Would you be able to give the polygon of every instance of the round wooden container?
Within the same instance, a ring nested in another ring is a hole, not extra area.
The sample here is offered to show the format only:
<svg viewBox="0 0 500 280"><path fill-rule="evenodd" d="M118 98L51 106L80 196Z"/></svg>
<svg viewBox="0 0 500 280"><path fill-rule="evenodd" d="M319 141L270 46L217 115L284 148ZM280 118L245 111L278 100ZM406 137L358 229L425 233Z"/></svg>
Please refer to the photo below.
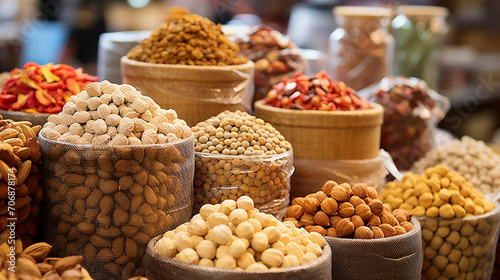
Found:
<svg viewBox="0 0 500 280"><path fill-rule="evenodd" d="M145 95L149 96L163 108L170 108L175 110L180 118L185 120L188 125L192 126L213 116L225 110L236 111L250 111L254 88L253 86L254 64L251 60L242 65L222 66L198 66L148 63L131 60L124 56L121 60L123 82L134 86Z"/></svg>

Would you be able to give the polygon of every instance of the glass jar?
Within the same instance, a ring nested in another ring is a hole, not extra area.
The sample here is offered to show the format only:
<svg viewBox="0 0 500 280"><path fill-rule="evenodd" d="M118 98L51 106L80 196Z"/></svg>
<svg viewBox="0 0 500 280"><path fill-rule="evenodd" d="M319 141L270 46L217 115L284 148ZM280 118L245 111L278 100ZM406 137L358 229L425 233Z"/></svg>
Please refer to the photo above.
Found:
<svg viewBox="0 0 500 280"><path fill-rule="evenodd" d="M392 25L396 41L395 63L394 66L396 75L419 78L425 80L428 84L430 88L436 88L438 83L439 73L438 69L439 53L439 49L444 36L447 32L446 19L448 12L447 8L432 6L408 6L402 5L396 10L398 15L392 20Z"/></svg>
<svg viewBox="0 0 500 280"><path fill-rule="evenodd" d="M391 20L392 10L387 8L377 7L345 6L334 7L335 19L339 27L330 35L330 65L332 72L332 77L336 80L342 81L357 91L379 81L386 76L390 75L392 71L392 59L394 47L394 39L388 32L388 26Z"/></svg>

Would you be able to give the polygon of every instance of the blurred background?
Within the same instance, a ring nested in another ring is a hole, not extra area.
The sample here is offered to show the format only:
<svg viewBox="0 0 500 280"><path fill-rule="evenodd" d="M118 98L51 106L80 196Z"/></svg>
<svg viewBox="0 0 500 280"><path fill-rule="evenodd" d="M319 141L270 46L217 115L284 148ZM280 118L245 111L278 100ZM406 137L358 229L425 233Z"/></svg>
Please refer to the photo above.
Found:
<svg viewBox="0 0 500 280"><path fill-rule="evenodd" d="M467 134L477 139L500 144L500 1L493 0L401 1L347 1L325 0L0 0L0 72L9 71L13 68L22 66L25 62L32 61L42 64L50 62L61 62L77 67L84 67L86 73L97 74L97 59L99 35L106 32L137 30L152 30L163 23L167 9L172 6L182 6L188 8L191 12L205 16L217 23L234 25L243 24L267 24L290 36L299 47L310 50L306 54L318 68L327 68L328 37L337 28L332 11L335 6L346 5L393 6L402 4L413 5L433 5L445 7L449 10L444 41L438 60L438 80L434 89L451 99L452 107L440 126L456 136Z"/></svg>

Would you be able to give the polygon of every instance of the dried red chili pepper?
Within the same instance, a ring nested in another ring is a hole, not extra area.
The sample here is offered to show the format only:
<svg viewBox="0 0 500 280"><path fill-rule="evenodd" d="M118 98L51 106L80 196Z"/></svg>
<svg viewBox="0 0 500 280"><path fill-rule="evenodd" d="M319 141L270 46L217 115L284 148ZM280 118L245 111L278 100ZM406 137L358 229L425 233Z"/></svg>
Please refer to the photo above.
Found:
<svg viewBox="0 0 500 280"><path fill-rule="evenodd" d="M90 83L98 81L97 77L84 73L81 68L76 69L68 65L60 64L53 65L52 63L41 66L32 62L24 64L23 69L15 68L9 72L9 80L2 86L0 94L0 110L6 110L21 111L33 113L41 112L50 113L59 113L71 95L76 95Z"/></svg>
<svg viewBox="0 0 500 280"><path fill-rule="evenodd" d="M343 82L333 81L330 76L323 71L313 76L308 76L298 72L291 78L283 78L281 82L273 86L272 90L269 91L264 103L276 107L291 109L312 110L325 110L330 111L341 110L348 111L369 109L371 107L368 101L358 95L356 91L351 88L346 86Z"/></svg>

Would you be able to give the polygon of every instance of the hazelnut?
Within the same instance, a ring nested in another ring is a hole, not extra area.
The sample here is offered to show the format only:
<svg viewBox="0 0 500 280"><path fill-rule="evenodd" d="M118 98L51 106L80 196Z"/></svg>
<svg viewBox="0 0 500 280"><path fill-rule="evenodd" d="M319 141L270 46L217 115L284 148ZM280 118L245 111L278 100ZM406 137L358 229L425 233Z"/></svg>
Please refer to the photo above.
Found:
<svg viewBox="0 0 500 280"><path fill-rule="evenodd" d="M345 203L340 204L338 209L338 213L343 217L350 217L355 214L355 209L353 205L348 202L343 202Z"/></svg>
<svg viewBox="0 0 500 280"><path fill-rule="evenodd" d="M218 225L213 228L212 233L212 240L217 243L221 245L225 245L232 241L232 232L230 228L226 225Z"/></svg>
<svg viewBox="0 0 500 280"><path fill-rule="evenodd" d="M224 214L226 215L230 215L231 212L237 208L236 201L235 201L231 199L225 199L220 205L219 211Z"/></svg>
<svg viewBox="0 0 500 280"><path fill-rule="evenodd" d="M268 237L268 243L271 244L277 241L278 241L281 236L281 233L276 226L271 226L269 227L265 228L261 231Z"/></svg>
<svg viewBox="0 0 500 280"><path fill-rule="evenodd" d="M213 228L218 225L227 225L229 221L227 216L223 213L219 212L215 212L211 214L210 214L206 220L209 227Z"/></svg>
<svg viewBox="0 0 500 280"><path fill-rule="evenodd" d="M325 200L324 199L328 197L328 195L322 191L319 191L315 193L315 197L317 198L320 203L321 203Z"/></svg>
<svg viewBox="0 0 500 280"><path fill-rule="evenodd" d="M305 253L303 257L300 260L301 265L302 265L309 262L313 261L317 259L317 256L312 253L308 252L306 253Z"/></svg>
<svg viewBox="0 0 500 280"><path fill-rule="evenodd" d="M255 250L257 252L262 252L269 247L269 245L268 238L266 234L262 232L256 232L254 236L251 241L251 248Z"/></svg>
<svg viewBox="0 0 500 280"><path fill-rule="evenodd" d="M322 211L318 211L314 216L314 221L317 225L322 226L326 226L324 227L330 226L330 219L326 213Z"/></svg>
<svg viewBox="0 0 500 280"><path fill-rule="evenodd" d="M175 245L175 241L170 238L166 237L162 237L155 245L156 251L157 251L159 255L168 258L172 258L177 254L177 250Z"/></svg>
<svg viewBox="0 0 500 280"><path fill-rule="evenodd" d="M217 259L215 263L215 267L217 268L226 269L235 269L236 267L236 261L233 257L229 255L225 255L220 258Z"/></svg>
<svg viewBox="0 0 500 280"><path fill-rule="evenodd" d="M196 251L201 258L205 258L212 259L215 257L216 253L216 245L213 241L207 240L202 240L198 245L196 249Z"/></svg>
<svg viewBox="0 0 500 280"><path fill-rule="evenodd" d="M229 246L228 249L229 256L230 255L235 258L238 258L245 253L247 249L249 244L247 239L235 239ZM244 240L245 240L248 242L244 242Z"/></svg>
<svg viewBox="0 0 500 280"><path fill-rule="evenodd" d="M304 205L303 207L305 212L309 214L313 214L317 212L317 210L320 205L320 203L317 198L313 197L306 197L304 201Z"/></svg>
<svg viewBox="0 0 500 280"><path fill-rule="evenodd" d="M215 266L212 260L211 259L203 258L198 262L199 267L200 266L207 267L215 267Z"/></svg>
<svg viewBox="0 0 500 280"><path fill-rule="evenodd" d="M281 267L284 268L295 267L300 266L300 261L296 256L292 255L288 255L284 256L283 262Z"/></svg>
<svg viewBox="0 0 500 280"><path fill-rule="evenodd" d="M304 213L300 220L300 222L303 226L310 225L315 225L314 218L315 217L307 213Z"/></svg>
<svg viewBox="0 0 500 280"><path fill-rule="evenodd" d="M292 200L292 205L300 205L302 208L304 205L305 198L301 197L297 197Z"/></svg>
<svg viewBox="0 0 500 280"><path fill-rule="evenodd" d="M363 226L364 226L364 220L358 215L354 215L350 217L351 222L354 224L355 228L357 228Z"/></svg>
<svg viewBox="0 0 500 280"><path fill-rule="evenodd" d="M383 232L384 233L384 237L391 237L396 235L396 231L393 226L392 226L388 224L380 224L379 227Z"/></svg>
<svg viewBox="0 0 500 280"><path fill-rule="evenodd" d="M361 204L366 204L364 200L361 198L357 196L353 196L349 199L349 203L350 203L355 207Z"/></svg>
<svg viewBox="0 0 500 280"><path fill-rule="evenodd" d="M229 215L229 220L232 224L236 226L242 222L247 220L248 219L248 215L246 210L242 209L234 209L236 210L232 210ZM222 203L221 206L222 208Z"/></svg>
<svg viewBox="0 0 500 280"><path fill-rule="evenodd" d="M304 254L304 252L302 248L302 246L297 243L293 242L290 242L285 246L287 255L293 255L299 259L300 260Z"/></svg>
<svg viewBox="0 0 500 280"><path fill-rule="evenodd" d="M330 216L330 221L331 227L335 227L338 222L338 221L342 220L342 217L338 216L332 216L331 218Z"/></svg>
<svg viewBox="0 0 500 280"><path fill-rule="evenodd" d="M350 196L347 190L344 188L340 186L334 186L331 191L329 195L339 203L345 202L349 200Z"/></svg>
<svg viewBox="0 0 500 280"><path fill-rule="evenodd" d="M255 262L254 256L250 253L249 252L245 252L236 260L237 262L238 267L245 269L247 268Z"/></svg>
<svg viewBox="0 0 500 280"><path fill-rule="evenodd" d="M353 184L352 189L353 195L357 196L361 198L364 198L368 196L368 187L366 184L362 183L359 183L354 185Z"/></svg>
<svg viewBox="0 0 500 280"><path fill-rule="evenodd" d="M317 244L315 243L313 243L306 246L306 253L309 252L313 253L314 254L318 257L320 257L322 255L323 251L321 247Z"/></svg>
<svg viewBox="0 0 500 280"><path fill-rule="evenodd" d="M364 226L361 226L357 228L354 233L354 238L359 239L372 239L374 238L374 234L372 230L368 227Z"/></svg>
<svg viewBox="0 0 500 280"><path fill-rule="evenodd" d="M372 201L368 203L368 204L370 208L373 213L380 216L382 213L384 209L384 205L383 204L380 200L376 199L373 199Z"/></svg>
<svg viewBox="0 0 500 280"><path fill-rule="evenodd" d="M338 206L338 204L336 200L332 198L328 197L322 201L320 206L322 211L326 213L328 215L333 215L337 212Z"/></svg>
<svg viewBox="0 0 500 280"><path fill-rule="evenodd" d="M339 237L346 237L350 235L354 232L355 228L354 224L347 218L343 218L345 219L341 219L336 225L335 228Z"/></svg>
<svg viewBox="0 0 500 280"><path fill-rule="evenodd" d="M349 195L350 196L354 195L353 194L351 186L347 183L342 183L338 186L345 188L343 189L347 189L346 190Z"/></svg>
<svg viewBox="0 0 500 280"><path fill-rule="evenodd" d="M292 222L295 227L300 228L301 226L301 224L296 219L292 218L287 218L282 221L284 222L288 222L288 221Z"/></svg>
<svg viewBox="0 0 500 280"><path fill-rule="evenodd" d="M253 225L249 221L245 221L237 225L236 228L235 232L237 236L241 238L245 238L249 239L254 237L255 229Z"/></svg>
<svg viewBox="0 0 500 280"><path fill-rule="evenodd" d="M208 228L205 221L202 219L195 219L190 221L188 226L188 230L191 234L199 236L203 236L207 233L208 229Z"/></svg>
<svg viewBox="0 0 500 280"><path fill-rule="evenodd" d="M331 180L330 180L326 182L321 189L321 191L322 191L326 194L330 194L333 187L338 185L335 181Z"/></svg>
<svg viewBox="0 0 500 280"><path fill-rule="evenodd" d="M380 217L374 214L372 214L369 219L368 218L367 224L374 226L377 226L381 224L381 222Z"/></svg>
<svg viewBox="0 0 500 280"><path fill-rule="evenodd" d="M365 197L364 199L363 197L363 201L366 203L364 204L369 204L373 199L369 197Z"/></svg>
<svg viewBox="0 0 500 280"><path fill-rule="evenodd" d="M253 209L254 209L254 203L252 199L250 197L246 196L240 196L237 200L237 207L244 210L249 211Z"/></svg>
<svg viewBox="0 0 500 280"><path fill-rule="evenodd" d="M261 255L261 260L263 263L269 267L278 267L282 265L284 257L284 255L280 250L271 248L263 251Z"/></svg>
<svg viewBox="0 0 500 280"><path fill-rule="evenodd" d="M312 232L307 235L307 238L313 242L313 243L317 244L322 248L325 246L326 242L326 241L323 236L316 232Z"/></svg>
<svg viewBox="0 0 500 280"><path fill-rule="evenodd" d="M355 207L355 214L360 216L363 220L367 221L371 216L371 210L369 206L365 204L360 204L356 206Z"/></svg>
<svg viewBox="0 0 500 280"><path fill-rule="evenodd" d="M245 269L247 271L263 271L261 272L267 271L269 270L266 265L262 264L264 263L259 263L257 262L252 264Z"/></svg>
<svg viewBox="0 0 500 280"><path fill-rule="evenodd" d="M176 255L174 259L180 262L191 264L198 264L199 261L199 257L195 250L191 248L186 248L180 252Z"/></svg>
<svg viewBox="0 0 500 280"><path fill-rule="evenodd" d="M294 220L299 220L302 216L304 213L304 209L299 205L291 205L286 211L286 217L296 219Z"/></svg>
<svg viewBox="0 0 500 280"><path fill-rule="evenodd" d="M199 213L204 220L207 220L208 216L213 213L216 212L218 212L217 208L213 205L209 204L205 204L200 208Z"/></svg>
<svg viewBox="0 0 500 280"><path fill-rule="evenodd" d="M370 226L370 228L372 231L374 236L373 238L375 239L384 238L384 233L379 227L375 226Z"/></svg>

